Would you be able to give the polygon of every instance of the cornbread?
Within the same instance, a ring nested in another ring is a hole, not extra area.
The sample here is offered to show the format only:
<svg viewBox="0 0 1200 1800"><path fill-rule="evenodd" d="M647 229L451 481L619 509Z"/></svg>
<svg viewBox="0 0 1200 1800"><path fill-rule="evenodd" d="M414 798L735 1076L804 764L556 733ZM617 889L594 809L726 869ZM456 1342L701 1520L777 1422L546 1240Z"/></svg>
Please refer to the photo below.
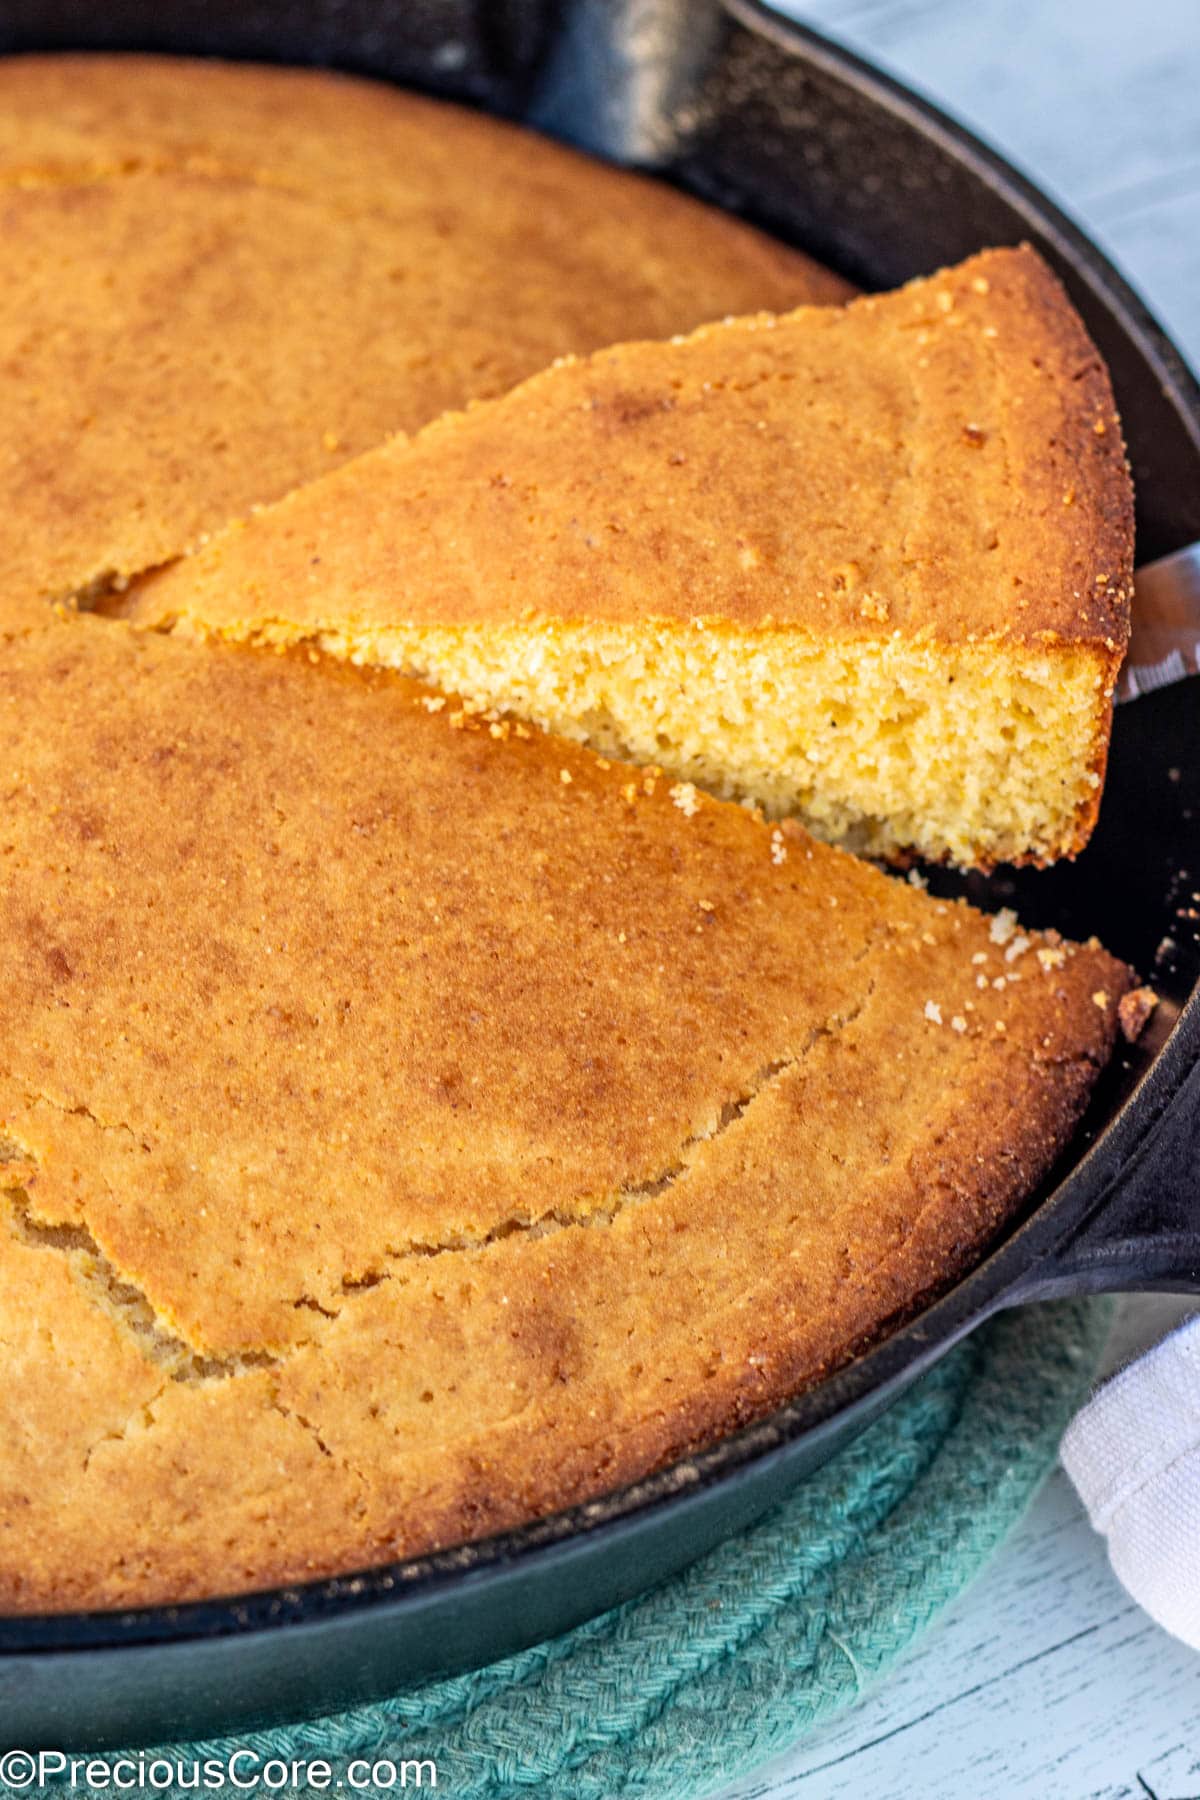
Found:
<svg viewBox="0 0 1200 1800"><path fill-rule="evenodd" d="M442 419L337 470L135 587L116 609L139 623L274 644L308 641L354 661L398 666L614 754L659 763L671 776L802 819L816 834L877 856L911 854L986 866L1001 860L1047 862L1083 847L1098 813L1117 673L1128 635L1133 536L1131 487L1106 370L1058 283L1031 249L991 251L885 297L726 321L668 343L631 343L557 365L500 399Z"/></svg>
<svg viewBox="0 0 1200 1800"><path fill-rule="evenodd" d="M1094 817L1128 601L1128 487L1105 372L1050 277L1030 253L999 253L841 314L847 286L802 257L674 193L474 115L340 76L147 58L0 59L0 345L7 403L0 419L0 759L6 775L0 929L0 1612L120 1608L290 1583L479 1538L628 1482L755 1418L858 1353L966 1269L1031 1194L1067 1140L1114 1042L1152 1003L1108 953L938 899L710 788L881 853L1045 858L1078 845Z"/></svg>
<svg viewBox="0 0 1200 1800"><path fill-rule="evenodd" d="M0 1084L0 1605L10 1612L135 1605L295 1580L482 1536L624 1482L760 1414L846 1359L966 1266L1050 1166L1110 1049L1127 972L1105 953L934 899L786 826L373 669L180 640L83 617L14 637L0 663L0 737L5 775Z"/></svg>
<svg viewBox="0 0 1200 1800"><path fill-rule="evenodd" d="M36 57L0 59L0 355L5 393L0 438L0 635L39 622L47 600L71 603L180 552L228 520L473 397L499 394L557 357L634 334L663 335L730 311L844 297L848 287L804 257L665 187L600 165L516 128L371 83L317 73L148 58Z"/></svg>

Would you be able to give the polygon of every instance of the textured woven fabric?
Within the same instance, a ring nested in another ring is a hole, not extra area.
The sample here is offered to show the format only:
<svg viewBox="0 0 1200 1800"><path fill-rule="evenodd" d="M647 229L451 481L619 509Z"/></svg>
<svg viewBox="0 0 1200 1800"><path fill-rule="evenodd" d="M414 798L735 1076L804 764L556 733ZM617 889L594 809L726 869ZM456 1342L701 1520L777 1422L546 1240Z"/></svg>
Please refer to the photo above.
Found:
<svg viewBox="0 0 1200 1800"><path fill-rule="evenodd" d="M1015 1523L1053 1463L1062 1429L1090 1386L1111 1313L1106 1301L1039 1306L995 1321L948 1357L863 1435L761 1523L660 1588L561 1638L479 1671L317 1720L200 1745L175 1745L146 1755L225 1758L240 1745L267 1758L431 1757L437 1762L437 1792L463 1800L698 1800L791 1744L859 1696L966 1585Z"/></svg>

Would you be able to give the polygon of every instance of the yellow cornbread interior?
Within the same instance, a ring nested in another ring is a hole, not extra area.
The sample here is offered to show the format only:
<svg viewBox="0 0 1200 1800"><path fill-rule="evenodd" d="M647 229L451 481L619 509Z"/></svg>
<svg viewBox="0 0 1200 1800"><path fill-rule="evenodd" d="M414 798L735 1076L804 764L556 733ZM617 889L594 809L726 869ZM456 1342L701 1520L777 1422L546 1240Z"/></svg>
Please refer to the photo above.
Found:
<svg viewBox="0 0 1200 1800"><path fill-rule="evenodd" d="M1096 649L1058 645L1044 650L1018 643L941 644L900 639L820 642L793 631L743 631L649 621L637 625L555 622L317 630L259 621L248 630L256 642L284 645L301 637L338 658L405 670L476 705L499 708L613 756L656 765L669 777L760 806L770 816L797 815L816 836L882 858L915 850L929 859L962 862L1053 859L1076 840L1081 809L1091 803L1102 778L1093 765L1103 738L1107 672Z"/></svg>

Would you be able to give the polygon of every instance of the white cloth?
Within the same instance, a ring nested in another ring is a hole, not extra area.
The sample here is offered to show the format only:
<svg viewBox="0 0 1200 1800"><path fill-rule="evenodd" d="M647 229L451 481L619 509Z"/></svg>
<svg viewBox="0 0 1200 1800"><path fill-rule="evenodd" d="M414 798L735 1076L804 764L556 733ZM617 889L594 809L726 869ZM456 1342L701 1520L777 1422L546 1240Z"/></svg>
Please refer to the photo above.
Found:
<svg viewBox="0 0 1200 1800"><path fill-rule="evenodd" d="M1158 1623L1188 1644L1200 1650L1200 1319L1197 1315L1104 1384L1070 1424L1061 1448L1062 1462L1088 1512L1093 1527L1106 1538L1112 1568L1128 1592Z"/></svg>

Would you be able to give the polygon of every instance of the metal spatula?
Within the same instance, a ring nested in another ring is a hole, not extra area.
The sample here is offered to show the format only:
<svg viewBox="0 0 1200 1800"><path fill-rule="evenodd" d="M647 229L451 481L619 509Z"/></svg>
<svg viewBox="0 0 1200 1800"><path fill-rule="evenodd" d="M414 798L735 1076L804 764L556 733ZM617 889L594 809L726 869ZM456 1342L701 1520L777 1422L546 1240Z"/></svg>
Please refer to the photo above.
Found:
<svg viewBox="0 0 1200 1800"><path fill-rule="evenodd" d="M1131 642L1115 694L1118 704L1200 672L1200 542L1141 567L1136 573Z"/></svg>

